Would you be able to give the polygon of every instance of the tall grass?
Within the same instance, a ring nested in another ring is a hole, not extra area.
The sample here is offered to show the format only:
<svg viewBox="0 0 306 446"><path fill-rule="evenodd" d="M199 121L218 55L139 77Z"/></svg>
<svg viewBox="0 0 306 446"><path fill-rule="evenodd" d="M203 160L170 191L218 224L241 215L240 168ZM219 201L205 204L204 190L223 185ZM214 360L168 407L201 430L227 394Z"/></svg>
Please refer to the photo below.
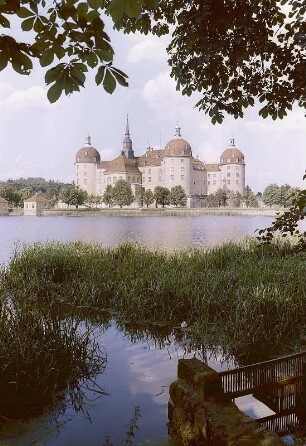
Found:
<svg viewBox="0 0 306 446"><path fill-rule="evenodd" d="M60 402L65 405L68 401L78 409L82 398L82 385L87 386L87 381L94 381L96 374L101 372L106 366L106 355L92 336L90 330L71 318L64 319L49 312L47 308L40 312L29 302L25 301L16 303L14 299L8 298L2 300L0 319L0 416L10 418L23 417L41 412L45 406Z"/></svg>
<svg viewBox="0 0 306 446"><path fill-rule="evenodd" d="M123 323L137 324L141 328L158 325L172 328L187 320L192 338L199 342L204 339L217 343L228 343L237 350L261 354L266 357L297 341L305 330L306 302L306 263L304 254L294 254L289 243L276 243L272 246L262 247L254 239L247 239L239 244L230 243L209 249L195 249L168 254L129 244L122 245L116 248L104 248L100 246L80 243L67 243L34 244L17 253L4 273L3 288L15 302L30 301L37 308L51 308L55 311L77 312L95 317L107 313Z"/></svg>

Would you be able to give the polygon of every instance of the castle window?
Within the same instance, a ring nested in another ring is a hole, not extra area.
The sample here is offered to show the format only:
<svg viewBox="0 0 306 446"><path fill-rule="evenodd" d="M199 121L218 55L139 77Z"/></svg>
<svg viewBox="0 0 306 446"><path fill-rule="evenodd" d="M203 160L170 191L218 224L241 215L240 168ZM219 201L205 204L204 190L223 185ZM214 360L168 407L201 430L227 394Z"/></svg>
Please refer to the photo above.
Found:
<svg viewBox="0 0 306 446"><path fill-rule="evenodd" d="M236 166L236 170L239 170L239 166Z"/></svg>
<svg viewBox="0 0 306 446"><path fill-rule="evenodd" d="M239 182L240 181L236 180L236 185L239 185Z"/></svg>
<svg viewBox="0 0 306 446"><path fill-rule="evenodd" d="M181 163L184 163L184 159L181 159Z"/></svg>
<svg viewBox="0 0 306 446"><path fill-rule="evenodd" d="M84 185L87 185L88 183L87 179L84 179Z"/></svg>
<svg viewBox="0 0 306 446"><path fill-rule="evenodd" d="M213 184L216 185L216 181L213 181Z"/></svg>
<svg viewBox="0 0 306 446"><path fill-rule="evenodd" d="M148 169L148 174L151 174L151 169Z"/></svg>
<svg viewBox="0 0 306 446"><path fill-rule="evenodd" d="M145 176L143 176L142 179L143 182L145 182Z"/></svg>
<svg viewBox="0 0 306 446"><path fill-rule="evenodd" d="M181 180L184 180L184 175L181 175ZM195 183L194 182L194 184L195 184Z"/></svg>
<svg viewBox="0 0 306 446"><path fill-rule="evenodd" d="M184 167L181 167L181 172L184 172Z"/></svg>
<svg viewBox="0 0 306 446"><path fill-rule="evenodd" d="M230 177L232 175L229 173L227 173L227 177Z"/></svg>
<svg viewBox="0 0 306 446"><path fill-rule="evenodd" d="M77 169L79 169L79 165L77 165Z"/></svg>
<svg viewBox="0 0 306 446"><path fill-rule="evenodd" d="M87 164L84 164L84 169L87 169Z"/></svg>
<svg viewBox="0 0 306 446"><path fill-rule="evenodd" d="M151 177L148 177L148 182L151 182Z"/></svg>
<svg viewBox="0 0 306 446"><path fill-rule="evenodd" d="M227 182L228 186L230 184L230 180L228 180Z"/></svg>
<svg viewBox="0 0 306 446"><path fill-rule="evenodd" d="M174 171L174 167L171 167L170 170L172 174Z"/></svg>
<svg viewBox="0 0 306 446"><path fill-rule="evenodd" d="M111 179L112 178L108 177L107 182L108 185L111 185Z"/></svg>
<svg viewBox="0 0 306 446"><path fill-rule="evenodd" d="M210 174L208 174L208 178L210 178Z"/></svg>
<svg viewBox="0 0 306 446"><path fill-rule="evenodd" d="M87 177L87 172L84 172L84 177Z"/></svg>
<svg viewBox="0 0 306 446"><path fill-rule="evenodd" d="M114 185L117 181L117 177L113 177L113 183Z"/></svg>
<svg viewBox="0 0 306 446"><path fill-rule="evenodd" d="M171 175L170 178L172 180L174 180L174 175Z"/></svg>
<svg viewBox="0 0 306 446"><path fill-rule="evenodd" d="M227 166L227 170L231 169L230 168L230 166Z"/></svg>
<svg viewBox="0 0 306 446"><path fill-rule="evenodd" d="M210 185L210 181L208 181L207 184Z"/></svg>
<svg viewBox="0 0 306 446"><path fill-rule="evenodd" d="M239 173L236 173L236 177L239 177Z"/></svg>

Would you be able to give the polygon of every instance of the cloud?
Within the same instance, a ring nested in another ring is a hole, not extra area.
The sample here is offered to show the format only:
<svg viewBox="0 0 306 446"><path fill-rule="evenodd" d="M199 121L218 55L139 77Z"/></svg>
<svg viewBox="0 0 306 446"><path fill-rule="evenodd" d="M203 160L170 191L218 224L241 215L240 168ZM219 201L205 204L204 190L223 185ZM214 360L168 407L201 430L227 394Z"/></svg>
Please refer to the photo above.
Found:
<svg viewBox="0 0 306 446"><path fill-rule="evenodd" d="M9 113L9 112L20 113L26 112L27 114L31 110L39 110L46 109L50 107L50 105L47 99L46 91L42 87L38 86L32 86L25 90L16 90L12 92L6 97L0 100L0 112ZM10 90L9 86L4 87L4 91L8 91ZM0 88L0 92L3 92L2 88Z"/></svg>
<svg viewBox="0 0 306 446"><path fill-rule="evenodd" d="M176 91L176 83L170 76L170 70L159 72L156 77L149 80L145 83L142 92L142 97L149 109L153 110L158 116L162 116L168 119L178 118L190 113L192 110L191 104L194 104L195 98L190 99L182 96L181 92Z"/></svg>
<svg viewBox="0 0 306 446"><path fill-rule="evenodd" d="M295 109L289 112L287 116L281 120L274 121L270 118L253 120L247 121L245 125L247 130L255 133L259 132L264 133L284 133L293 132L297 131L304 130L305 126L305 122L304 111L301 109Z"/></svg>
<svg viewBox="0 0 306 446"><path fill-rule="evenodd" d="M144 39L143 38L131 47L128 52L127 57L127 61L130 63L136 63L144 61L156 62L157 61L162 61L166 59L166 48L168 39L164 38L159 38L151 36Z"/></svg>

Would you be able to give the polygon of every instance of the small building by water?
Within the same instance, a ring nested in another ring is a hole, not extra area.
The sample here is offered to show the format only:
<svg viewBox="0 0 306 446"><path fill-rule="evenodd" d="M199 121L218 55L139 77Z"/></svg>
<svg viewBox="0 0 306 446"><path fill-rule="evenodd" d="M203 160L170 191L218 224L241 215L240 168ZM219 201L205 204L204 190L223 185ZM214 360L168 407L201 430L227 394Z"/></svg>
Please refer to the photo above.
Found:
<svg viewBox="0 0 306 446"><path fill-rule="evenodd" d="M9 202L5 199L1 197L0 198L0 213L1 217L3 215L8 215L9 213Z"/></svg>
<svg viewBox="0 0 306 446"><path fill-rule="evenodd" d="M24 215L33 216L37 216L42 214L42 211L52 208L50 203L45 196L39 193L36 193L36 194L24 201Z"/></svg>

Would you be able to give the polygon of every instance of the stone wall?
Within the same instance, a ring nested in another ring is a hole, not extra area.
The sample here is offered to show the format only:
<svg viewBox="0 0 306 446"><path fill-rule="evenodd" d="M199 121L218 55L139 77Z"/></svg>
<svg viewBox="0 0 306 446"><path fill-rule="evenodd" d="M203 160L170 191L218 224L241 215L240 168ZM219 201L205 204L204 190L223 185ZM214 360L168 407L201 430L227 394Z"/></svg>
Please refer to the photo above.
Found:
<svg viewBox="0 0 306 446"><path fill-rule="evenodd" d="M284 446L283 442L273 433L266 430L248 416L240 411L235 404L230 401L223 392L221 380L218 373L199 360L195 358L191 359L179 360L178 369L178 379L170 385L169 418L170 434L176 444L182 446Z"/></svg>

